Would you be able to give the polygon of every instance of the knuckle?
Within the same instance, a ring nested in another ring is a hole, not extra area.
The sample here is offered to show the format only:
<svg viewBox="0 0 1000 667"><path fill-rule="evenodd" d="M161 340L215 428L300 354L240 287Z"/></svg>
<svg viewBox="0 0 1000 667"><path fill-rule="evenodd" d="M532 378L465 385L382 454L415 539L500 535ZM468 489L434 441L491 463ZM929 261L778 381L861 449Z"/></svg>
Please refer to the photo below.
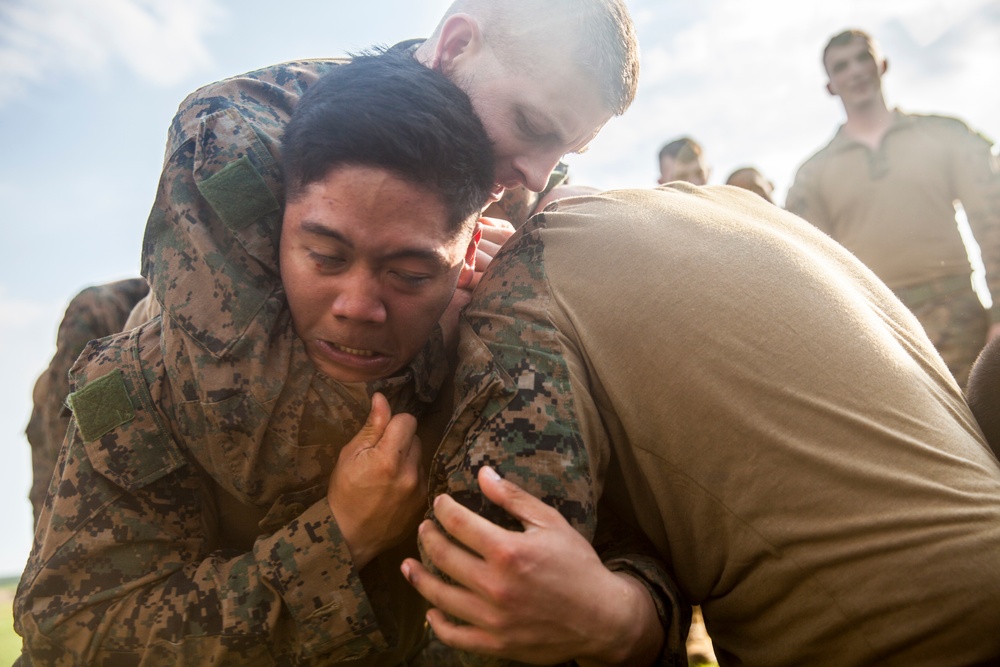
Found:
<svg viewBox="0 0 1000 667"><path fill-rule="evenodd" d="M508 542L497 545L494 550L493 557L495 561L502 571L509 572L520 572L522 568L524 559L523 555L518 547Z"/></svg>
<svg viewBox="0 0 1000 667"><path fill-rule="evenodd" d="M492 619L491 618L492 626L498 629L503 629L507 622L506 617L501 610L509 608L516 603L516 594L506 583L498 579L494 579L485 585L485 590L488 596L498 608L491 613Z"/></svg>

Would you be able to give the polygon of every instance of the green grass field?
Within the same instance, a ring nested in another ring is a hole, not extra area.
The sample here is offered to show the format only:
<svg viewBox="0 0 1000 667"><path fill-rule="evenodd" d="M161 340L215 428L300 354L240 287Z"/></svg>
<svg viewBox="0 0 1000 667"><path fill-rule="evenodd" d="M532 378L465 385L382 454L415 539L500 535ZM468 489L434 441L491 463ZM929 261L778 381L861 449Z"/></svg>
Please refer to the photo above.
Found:
<svg viewBox="0 0 1000 667"><path fill-rule="evenodd" d="M17 577L0 579L0 665L11 665L20 653L21 641L14 631L13 626L12 603L17 581Z"/></svg>

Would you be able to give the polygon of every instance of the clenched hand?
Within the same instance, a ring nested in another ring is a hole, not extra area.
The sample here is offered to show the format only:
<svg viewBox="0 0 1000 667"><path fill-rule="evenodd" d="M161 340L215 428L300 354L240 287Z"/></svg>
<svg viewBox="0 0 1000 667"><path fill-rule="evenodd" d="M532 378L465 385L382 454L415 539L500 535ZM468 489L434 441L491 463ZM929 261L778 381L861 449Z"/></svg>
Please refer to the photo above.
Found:
<svg viewBox="0 0 1000 667"><path fill-rule="evenodd" d="M356 568L360 569L378 554L394 546L411 533L427 509L425 475L421 465L421 443L415 433L417 425L415 417L405 413L393 415L386 398L377 392L372 398L372 407L367 421L359 432L342 450L331 476L327 496L328 503L351 553Z"/></svg>

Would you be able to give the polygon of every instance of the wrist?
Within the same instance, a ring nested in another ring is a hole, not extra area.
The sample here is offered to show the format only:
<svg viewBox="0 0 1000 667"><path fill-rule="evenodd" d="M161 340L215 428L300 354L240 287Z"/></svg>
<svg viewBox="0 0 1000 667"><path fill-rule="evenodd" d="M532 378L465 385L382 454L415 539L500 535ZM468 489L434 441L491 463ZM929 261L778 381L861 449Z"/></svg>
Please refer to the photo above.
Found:
<svg viewBox="0 0 1000 667"><path fill-rule="evenodd" d="M661 652L665 637L655 605L647 588L629 574L614 572L608 572L615 580L614 592L604 607L610 612L602 618L602 631L594 636L595 644L590 647L586 655L577 658L577 664L581 667L605 667L615 665L653 665Z"/></svg>
<svg viewBox="0 0 1000 667"><path fill-rule="evenodd" d="M328 498L328 503L330 511L343 539L344 543L351 557L355 570L360 571L373 559L377 552L362 538L362 532L357 525L352 522L349 516L343 511L338 515L332 500Z"/></svg>

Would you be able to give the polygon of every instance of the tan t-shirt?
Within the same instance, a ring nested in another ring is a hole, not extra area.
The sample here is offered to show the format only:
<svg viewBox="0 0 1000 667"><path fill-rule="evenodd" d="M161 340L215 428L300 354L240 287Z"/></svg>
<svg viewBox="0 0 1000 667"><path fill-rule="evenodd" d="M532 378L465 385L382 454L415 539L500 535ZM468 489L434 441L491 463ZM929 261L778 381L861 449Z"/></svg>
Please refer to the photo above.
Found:
<svg viewBox="0 0 1000 667"><path fill-rule="evenodd" d="M612 191L600 196L566 200L528 222L500 251L467 308L458 385L466 391L431 476L476 507L470 473L484 462L547 499L585 533L587 515L600 493L621 516L631 515L671 569L688 603L700 604L721 663L771 666L966 665L1000 656L1000 465L985 445L958 388L915 318L857 258L803 221L740 189L675 184L656 190Z"/></svg>
<svg viewBox="0 0 1000 667"><path fill-rule="evenodd" d="M988 283L995 301L1000 301L1000 167L991 151L991 142L957 119L939 116L910 115L896 110L893 124L876 150L847 137L842 127L832 141L801 166L786 199L786 208L809 221L849 249L894 290L950 276L969 275L972 269L955 221L954 201L961 201L976 240L981 247Z"/></svg>

